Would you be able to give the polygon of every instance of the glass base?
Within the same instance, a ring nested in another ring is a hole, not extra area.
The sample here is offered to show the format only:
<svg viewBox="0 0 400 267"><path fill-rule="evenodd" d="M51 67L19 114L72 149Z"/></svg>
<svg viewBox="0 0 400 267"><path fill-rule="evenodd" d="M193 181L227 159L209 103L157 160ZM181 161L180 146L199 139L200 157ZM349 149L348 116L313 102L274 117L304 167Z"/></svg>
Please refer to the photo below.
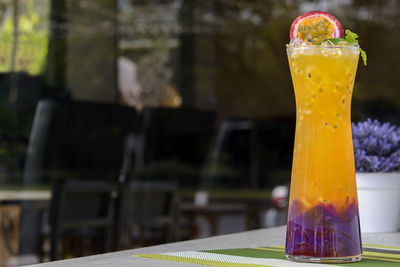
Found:
<svg viewBox="0 0 400 267"><path fill-rule="evenodd" d="M285 254L286 258L291 261L307 263L345 263L356 262L361 261L362 257L362 254L358 255L349 257L320 257L322 258L306 256L289 255Z"/></svg>

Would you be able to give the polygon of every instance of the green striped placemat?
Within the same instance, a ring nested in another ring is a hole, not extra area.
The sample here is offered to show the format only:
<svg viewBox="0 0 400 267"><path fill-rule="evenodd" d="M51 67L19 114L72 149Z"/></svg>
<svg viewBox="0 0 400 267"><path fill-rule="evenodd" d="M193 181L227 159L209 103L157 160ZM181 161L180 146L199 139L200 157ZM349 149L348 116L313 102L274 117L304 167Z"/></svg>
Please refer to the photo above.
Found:
<svg viewBox="0 0 400 267"><path fill-rule="evenodd" d="M274 246L272 247L246 248L214 250L194 251L177 252L153 254L134 255L132 256L155 259L205 265L209 266L228 267L283 266L292 267L311 266L307 263L302 263L292 262L285 259L283 246ZM361 262L342 264L312 264L313 267L324 266L375 266L400 266L400 247L391 247L376 245L364 245L363 252L363 258Z"/></svg>

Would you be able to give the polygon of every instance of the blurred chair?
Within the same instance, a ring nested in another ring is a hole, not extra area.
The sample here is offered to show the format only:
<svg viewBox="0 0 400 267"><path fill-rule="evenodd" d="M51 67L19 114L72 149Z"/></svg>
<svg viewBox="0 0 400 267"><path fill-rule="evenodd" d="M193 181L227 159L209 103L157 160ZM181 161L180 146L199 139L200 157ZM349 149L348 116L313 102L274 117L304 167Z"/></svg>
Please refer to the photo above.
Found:
<svg viewBox="0 0 400 267"><path fill-rule="evenodd" d="M44 257L44 252L41 246L43 243L43 229L48 228L48 221L50 202L48 199L28 199L17 201L21 208L20 229L19 246L19 254L18 265L25 265L34 264Z"/></svg>
<svg viewBox="0 0 400 267"><path fill-rule="evenodd" d="M228 185L232 188L237 188L239 187L252 189L269 188L279 183L276 182L279 172L285 171L284 175L289 174L283 178L290 179L290 172L291 161L291 153L294 139L293 135L294 131L291 119L273 119L265 120L233 119L232 118L223 120L213 141L210 146L206 164L204 166L200 184L200 188L204 189L225 187Z"/></svg>
<svg viewBox="0 0 400 267"><path fill-rule="evenodd" d="M204 111L188 108L173 109L169 108L145 108L138 115L138 122L137 131L126 138L124 162L119 181L123 184L121 192L121 205L119 219L116 249L126 248L130 245L143 245L174 241L181 236L182 231L177 234L178 222L175 215L178 211L177 205L176 188L192 188L198 184L201 168L203 166L208 146L215 128L216 116L215 112ZM162 183L153 181L164 181ZM135 181L130 184L129 181Z"/></svg>
<svg viewBox="0 0 400 267"><path fill-rule="evenodd" d="M96 243L104 245L98 253L102 253L110 251L112 229L114 216L113 213L113 197L114 188L113 184L105 181L85 180L56 180L53 185L50 212L50 260L52 261L60 259L60 242L63 236L70 235L78 235L80 240L84 238L91 238L99 233L96 233L96 229L103 229L103 233L100 234L102 240Z"/></svg>
<svg viewBox="0 0 400 267"><path fill-rule="evenodd" d="M135 176L134 179L155 180L168 180L178 183L180 187L192 187L197 185L200 174L201 167L203 166L208 146L211 140L215 128L216 114L213 112L204 111L187 108L172 109L170 108L145 108L142 112L138 114L138 129L140 129L131 139L131 158L134 159L133 174L128 171L128 175Z"/></svg>
<svg viewBox="0 0 400 267"><path fill-rule="evenodd" d="M136 245L140 246L157 244L176 241L178 237L178 220L179 204L177 190L177 185L168 182L148 181L146 182L132 181L121 185L119 199L119 206L117 218L116 249L118 250L131 247Z"/></svg>
<svg viewBox="0 0 400 267"><path fill-rule="evenodd" d="M200 189L211 189L220 186L216 183L227 184L231 184L234 180L234 176L229 177L228 180L221 181L217 181L218 179L223 180L218 175L218 171L228 166L222 166L221 162L226 154L229 154L231 160L237 160L236 162L230 164L231 171L231 175L237 175L247 167L242 165L249 165L251 170L245 177L245 181L248 182L251 187L255 188L259 177L257 172L260 164L258 154L259 141L255 122L251 120L225 119L221 124L210 146L206 163L204 165L200 185ZM245 142L236 136L233 136L233 133L242 132L244 131L250 132L249 136ZM226 151L229 149L235 148L244 144L245 149L242 151ZM245 154L244 160L238 159L235 159ZM233 139L232 144L228 144L229 139ZM242 184L235 184L235 186L245 186Z"/></svg>
<svg viewBox="0 0 400 267"><path fill-rule="evenodd" d="M135 130L137 115L135 109L112 104L71 101L62 102L51 100L43 100L38 103L30 135L23 176L24 185L48 183L56 178L72 178L86 179L90 177L106 180L117 180L121 167L123 159L124 140L126 136Z"/></svg>

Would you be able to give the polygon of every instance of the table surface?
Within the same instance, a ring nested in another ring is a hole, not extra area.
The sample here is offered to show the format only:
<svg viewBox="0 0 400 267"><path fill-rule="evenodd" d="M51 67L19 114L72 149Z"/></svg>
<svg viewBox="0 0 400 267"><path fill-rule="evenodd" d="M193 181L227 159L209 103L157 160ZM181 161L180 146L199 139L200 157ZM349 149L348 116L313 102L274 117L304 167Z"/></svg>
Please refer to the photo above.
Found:
<svg viewBox="0 0 400 267"><path fill-rule="evenodd" d="M34 265L30 266L43 267L62 266L142 266L201 266L195 264L162 261L151 259L141 258L131 256L137 254L141 254L184 251L196 250L215 249L238 248L267 246L280 245L284 244L286 230L285 226L249 231L245 232L187 241L137 249L123 251L73 259ZM400 246L400 232L394 233L362 234L363 243L368 244L374 244L392 246Z"/></svg>
<svg viewBox="0 0 400 267"><path fill-rule="evenodd" d="M49 201L51 197L51 191L49 190L0 190L0 201L24 201L28 200L33 201L37 200L38 201Z"/></svg>

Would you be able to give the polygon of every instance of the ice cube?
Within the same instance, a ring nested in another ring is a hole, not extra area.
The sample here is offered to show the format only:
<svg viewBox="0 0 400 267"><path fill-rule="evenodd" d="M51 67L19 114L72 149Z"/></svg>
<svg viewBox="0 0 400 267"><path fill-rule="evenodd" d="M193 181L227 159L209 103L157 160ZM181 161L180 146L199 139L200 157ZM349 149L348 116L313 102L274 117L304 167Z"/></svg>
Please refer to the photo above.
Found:
<svg viewBox="0 0 400 267"><path fill-rule="evenodd" d="M291 40L289 44L290 47L296 47L304 45L304 42L299 38L294 38L296 39Z"/></svg>

